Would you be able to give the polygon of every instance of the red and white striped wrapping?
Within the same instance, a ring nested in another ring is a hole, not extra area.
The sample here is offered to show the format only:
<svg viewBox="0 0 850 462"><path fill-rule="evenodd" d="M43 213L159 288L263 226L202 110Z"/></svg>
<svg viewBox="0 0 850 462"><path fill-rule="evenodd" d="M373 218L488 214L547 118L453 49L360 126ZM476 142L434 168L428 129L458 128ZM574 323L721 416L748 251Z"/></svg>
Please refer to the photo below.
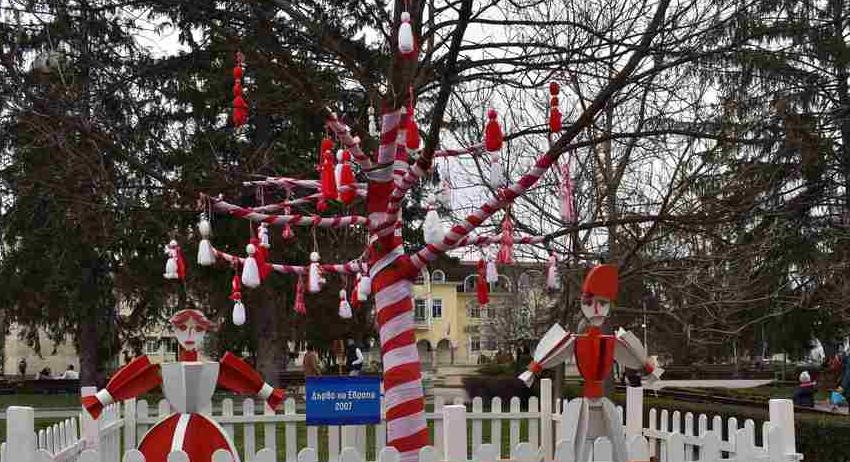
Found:
<svg viewBox="0 0 850 462"><path fill-rule="evenodd" d="M331 113L326 122L327 127L336 135L342 145L351 152L353 160L364 169L368 169L372 168L372 162L369 156L362 152L360 145L360 138L351 136L349 127L340 121L335 113Z"/></svg>
<svg viewBox="0 0 850 462"><path fill-rule="evenodd" d="M457 247L461 240L482 223L496 212L512 202L534 185L559 157L548 152L539 157L530 171L521 177L518 182L500 190L496 196L490 199L477 210L471 214L461 223L454 226L447 233L442 243L436 244L428 244L411 257L412 262L418 270L442 253Z"/></svg>
<svg viewBox="0 0 850 462"><path fill-rule="evenodd" d="M214 210L229 214L229 215L250 220L254 222L278 225L290 224L292 225L322 227L327 228L347 228L356 225L361 225L368 226L370 220L366 217L354 215L346 216L323 217L319 215L304 215L300 214L284 215L265 214L252 211L250 208L241 207L216 198L210 198Z"/></svg>
<svg viewBox="0 0 850 462"><path fill-rule="evenodd" d="M359 261L353 261L340 264L324 264L320 265L321 270L326 273L351 274L356 274L361 271L361 265ZM308 266L278 264L270 263L273 271L283 274L293 274L302 275L307 273ZM242 265L244 262L244 258L221 251L213 247L213 251L216 257L232 264Z"/></svg>

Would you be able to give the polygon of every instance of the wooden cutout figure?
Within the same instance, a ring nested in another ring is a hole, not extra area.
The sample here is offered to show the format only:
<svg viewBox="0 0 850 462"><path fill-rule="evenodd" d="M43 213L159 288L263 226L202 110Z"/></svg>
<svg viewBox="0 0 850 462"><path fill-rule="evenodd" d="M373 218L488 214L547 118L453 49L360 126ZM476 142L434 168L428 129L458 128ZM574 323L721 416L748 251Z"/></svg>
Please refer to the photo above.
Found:
<svg viewBox="0 0 850 462"><path fill-rule="evenodd" d="M572 425L565 426L573 433L564 437L571 442L575 461L588 461L594 441L599 437L606 436L611 441L613 462L628 462L627 448L622 423L613 403L604 396L604 381L610 374L615 360L625 367L644 370L648 374L647 381L657 381L663 372L654 358L647 355L643 346L634 334L621 329L614 335L603 334L600 328L605 322L612 304L616 301L618 290L618 273L615 265L600 265L591 269L585 279L582 290L581 309L590 326L580 334L566 332L560 325L556 324L541 339L534 354L534 359L520 378L530 387L535 375L545 369L555 367L572 355L584 382L582 397L570 402L564 416Z"/></svg>
<svg viewBox="0 0 850 462"><path fill-rule="evenodd" d="M260 396L274 410L284 399L284 391L265 383L258 372L240 358L228 351L219 362L198 361L198 352L207 333L217 327L198 310L181 310L170 319L180 346L179 361L160 365L152 364L147 356L138 357L116 372L105 388L92 396L83 397L83 405L94 418L98 418L104 407L114 402L129 399L145 393L160 385L174 413L154 425L141 439L138 450L145 456L146 462L166 462L170 451L181 450L187 453L191 462L209 462L217 450L227 451L235 462L241 461L230 437L209 415L212 404L212 396L217 386L233 392Z"/></svg>

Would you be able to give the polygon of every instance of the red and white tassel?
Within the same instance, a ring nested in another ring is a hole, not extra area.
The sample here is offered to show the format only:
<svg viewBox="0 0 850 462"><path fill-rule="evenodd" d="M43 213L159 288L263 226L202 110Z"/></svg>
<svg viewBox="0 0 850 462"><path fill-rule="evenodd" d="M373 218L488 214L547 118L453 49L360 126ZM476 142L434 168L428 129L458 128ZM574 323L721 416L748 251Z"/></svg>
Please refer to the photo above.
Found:
<svg viewBox="0 0 850 462"><path fill-rule="evenodd" d="M547 266L547 277L546 281L547 285L547 289L553 291L558 289L560 285L557 268L557 259L554 253L550 253Z"/></svg>
<svg viewBox="0 0 850 462"><path fill-rule="evenodd" d="M445 231L442 223L436 209L436 199L433 194L430 194L428 198L427 212L423 224L423 231L425 242L428 244L436 244L442 242L445 236Z"/></svg>
<svg viewBox="0 0 850 462"><path fill-rule="evenodd" d="M244 99L242 85L243 71L244 57L241 52L237 52L236 57L236 61L234 65L233 72L234 83L233 88L233 111L232 118L234 126L238 128L245 124L247 122L248 114L248 106Z"/></svg>
<svg viewBox="0 0 850 462"><path fill-rule="evenodd" d="M293 309L296 312L303 315L306 315L306 305L304 299L304 287L303 276L299 276L296 285L296 291L294 304Z"/></svg>
<svg viewBox="0 0 850 462"><path fill-rule="evenodd" d="M486 261L486 279L488 283L498 283L499 277L497 266L495 262L492 258L488 257Z"/></svg>
<svg viewBox="0 0 850 462"><path fill-rule="evenodd" d="M509 214L506 213L502 223L502 233L500 246L496 261L500 264L505 264L509 265L514 263L513 252L513 224Z"/></svg>
<svg viewBox="0 0 850 462"><path fill-rule="evenodd" d="M242 285L243 285L249 288L255 288L260 286L261 282L259 267L256 256L258 250L254 244L248 244L246 247L247 256L244 261L241 278Z"/></svg>
<svg viewBox="0 0 850 462"><path fill-rule="evenodd" d="M363 265L362 273L359 273L361 276L359 283L358 288L357 298L362 302L366 302L370 296L372 287L372 283L371 279L369 275L368 269L364 263Z"/></svg>
<svg viewBox="0 0 850 462"><path fill-rule="evenodd" d="M476 285L476 290L477 300L480 306L486 306L489 302L489 285L486 276L486 265L483 259L478 261L478 267Z"/></svg>
<svg viewBox="0 0 850 462"><path fill-rule="evenodd" d="M209 239L211 235L211 227L210 223L205 215L202 215L198 225L198 229L201 239L198 248L197 263L201 266L212 266L217 261L210 241Z"/></svg>
<svg viewBox="0 0 850 462"><path fill-rule="evenodd" d="M550 108L549 127L551 133L559 133L562 129L562 116L559 107L559 102L558 95L561 87L555 82L551 82L549 88L551 98L550 99Z"/></svg>
<svg viewBox="0 0 850 462"><path fill-rule="evenodd" d="M267 223L261 223L258 230L258 234L260 242L260 246L261 246L265 249L270 249L270 239L268 225Z"/></svg>
<svg viewBox="0 0 850 462"><path fill-rule="evenodd" d="M362 277L360 273L357 273L355 277L355 282L352 291L352 295L349 301L352 309L356 310L361 307L361 302L359 298L359 287Z"/></svg>
<svg viewBox="0 0 850 462"><path fill-rule="evenodd" d="M232 279L232 290L229 299L234 301L234 305L232 315L232 320L235 325L240 326L244 324L246 319L246 314L244 305L242 302L240 276L235 274Z"/></svg>
<svg viewBox="0 0 850 462"><path fill-rule="evenodd" d="M347 297L347 293L345 289L341 289L339 293L340 298L339 309L338 313L340 318L346 319L350 319L352 316L352 310L351 306L348 301Z"/></svg>
<svg viewBox="0 0 850 462"><path fill-rule="evenodd" d="M308 285L307 289L309 293L314 294L321 291L323 279L321 273L320 265L319 263L320 257L318 252L312 252L310 255L311 262L308 269Z"/></svg>
<svg viewBox="0 0 850 462"><path fill-rule="evenodd" d="M378 137L380 134L378 130L375 115L375 111L373 107L369 106L367 111L368 115L368 131L370 136L374 138Z"/></svg>
<svg viewBox="0 0 850 462"><path fill-rule="evenodd" d="M569 159L566 161L561 167L561 195L560 199L561 201L560 214L563 221L567 223L575 223L575 213L573 203L573 184L569 164Z"/></svg>
<svg viewBox="0 0 850 462"><path fill-rule="evenodd" d="M405 56L410 56L416 51L415 42L411 22L411 17L408 11L402 12L400 17L401 21L398 32L398 43L399 51Z"/></svg>
<svg viewBox="0 0 850 462"><path fill-rule="evenodd" d="M501 188L504 184L504 175L499 152L503 146L503 134L497 119L497 112L491 108L487 112L488 121L485 127L485 150L490 153L490 185L494 188Z"/></svg>
<svg viewBox="0 0 850 462"><path fill-rule="evenodd" d="M177 249L178 245L175 240L171 240L165 248L165 253L168 257L165 267L165 271L163 275L165 279L174 280L179 279L178 264L178 258Z"/></svg>
<svg viewBox="0 0 850 462"><path fill-rule="evenodd" d="M351 163L351 153L347 150L343 150L338 153L338 162L335 169L338 194L338 199L346 205L350 205L354 200L356 196L355 179Z"/></svg>

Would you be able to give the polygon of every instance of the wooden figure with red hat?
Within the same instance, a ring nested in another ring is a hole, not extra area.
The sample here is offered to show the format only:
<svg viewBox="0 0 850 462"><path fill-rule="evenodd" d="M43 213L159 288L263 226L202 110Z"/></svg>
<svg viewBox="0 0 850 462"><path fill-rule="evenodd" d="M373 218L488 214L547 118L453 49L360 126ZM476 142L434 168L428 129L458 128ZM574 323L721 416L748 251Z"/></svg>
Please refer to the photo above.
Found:
<svg viewBox="0 0 850 462"><path fill-rule="evenodd" d="M176 313L170 320L180 346L179 361L159 365L151 363L147 356L138 357L116 372L105 388L92 395L83 398L83 405L96 420L104 407L115 402L136 397L160 386L174 413L154 425L142 438L138 448L148 462L166 462L171 451L179 449L185 452L191 461L210 461L214 452L220 449L229 452L234 462L239 462L239 456L230 437L208 414L211 409L211 398L217 386L233 392L259 396L275 409L284 399L284 391L265 383L258 372L234 354L227 352L219 362L199 361L198 353L206 333L217 327L199 311L187 309Z"/></svg>
<svg viewBox="0 0 850 462"><path fill-rule="evenodd" d="M571 401L563 416L573 424L564 426L575 433L564 437L572 443L574 460L588 460L594 439L604 436L608 438L612 446L613 462L624 462L628 460L627 448L620 418L613 403L604 396L603 382L611 373L614 361L626 367L646 371L649 381L656 381L664 371L657 364L655 358L647 356L645 349L634 334L621 329L614 335L603 334L601 329L618 294L618 271L615 265L600 265L591 269L585 278L582 290L581 310L590 325L583 333L568 333L557 323L546 333L537 346L533 359L527 370L518 377L530 387L535 375L545 369L555 367L572 356L584 381L582 398Z"/></svg>

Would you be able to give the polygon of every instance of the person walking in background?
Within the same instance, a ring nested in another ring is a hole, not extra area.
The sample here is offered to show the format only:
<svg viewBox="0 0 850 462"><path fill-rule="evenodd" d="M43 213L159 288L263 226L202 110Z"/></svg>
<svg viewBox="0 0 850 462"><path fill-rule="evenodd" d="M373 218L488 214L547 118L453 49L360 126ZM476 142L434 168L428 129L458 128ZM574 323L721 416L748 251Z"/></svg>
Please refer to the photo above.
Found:
<svg viewBox="0 0 850 462"><path fill-rule="evenodd" d="M364 357L359 347L357 347L353 339L349 338L347 341L346 358L346 365L350 376L359 376L363 365Z"/></svg>
<svg viewBox="0 0 850 462"><path fill-rule="evenodd" d="M320 364L319 366L320 361L318 355L315 350L315 348L312 344L308 344L307 346L305 355L302 362L304 375L307 377L312 376L321 376Z"/></svg>
<svg viewBox="0 0 850 462"><path fill-rule="evenodd" d="M793 396L793 401L796 406L809 407L814 407L814 395L816 382L812 381L810 375L807 371L802 371L799 377L799 385L795 390Z"/></svg>
<svg viewBox="0 0 850 462"><path fill-rule="evenodd" d="M25 377L27 369L27 363L26 359L22 357L19 361L18 364L18 370L19 374L22 378Z"/></svg>

